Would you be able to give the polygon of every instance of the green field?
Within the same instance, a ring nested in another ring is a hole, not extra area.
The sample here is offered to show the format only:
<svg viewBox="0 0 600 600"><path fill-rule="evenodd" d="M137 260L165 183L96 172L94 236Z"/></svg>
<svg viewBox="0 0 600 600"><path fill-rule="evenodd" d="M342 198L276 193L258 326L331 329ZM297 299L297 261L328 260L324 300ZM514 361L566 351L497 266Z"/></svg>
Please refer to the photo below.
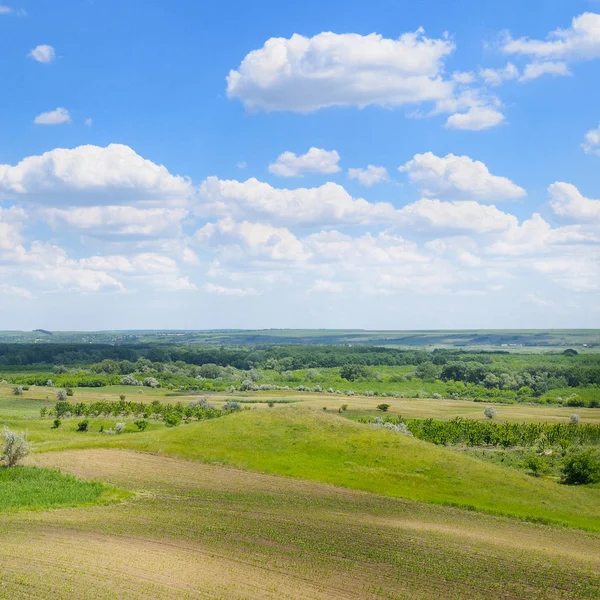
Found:
<svg viewBox="0 0 600 600"><path fill-rule="evenodd" d="M35 450L22 467L0 468L0 598L8 598L338 598L600 598L600 483L573 486L559 483L566 436L549 446L542 437L510 447L431 443L371 423L379 416L395 423L406 419L416 432L442 424L450 432L455 418L471 419L473 432L501 428L536 432L536 423L546 423L544 431L593 432L586 448L597 446L600 409L535 397L504 398L500 389L492 398L448 397L448 383L414 378L415 365L371 366L368 375L352 382L341 378L339 366L287 370L211 368L234 379L182 377L178 372L198 368L182 362L153 363L144 358L133 366L136 379L157 375L158 388L144 385L77 386L58 404L59 387L31 384L14 394L15 383L0 384L0 425L27 432ZM598 367L598 354L575 355L495 354L485 360L508 373L554 371L586 377ZM85 382L98 371L95 365L79 364L55 371L47 365L7 365L4 377L81 377ZM558 389L568 399L577 391L588 405L599 396L596 384ZM527 465L532 456L553 466L533 476ZM208 408L191 413L189 403L205 395ZM492 423L483 413L490 404L497 410ZM213 391L188 389L189 382L212 387ZM186 385L166 384L168 373ZM325 383L355 392L327 391ZM301 390L279 385L292 378ZM108 361L101 368L117 369L120 363ZM116 433L116 422L124 423L124 433ZM11 346L8 356L23 357ZM85 419L88 431L77 431ZM246 379L252 389L239 389ZM390 395L400 385L404 394ZM329 360L325 350L318 360ZM579 423L570 423L576 411Z"/></svg>

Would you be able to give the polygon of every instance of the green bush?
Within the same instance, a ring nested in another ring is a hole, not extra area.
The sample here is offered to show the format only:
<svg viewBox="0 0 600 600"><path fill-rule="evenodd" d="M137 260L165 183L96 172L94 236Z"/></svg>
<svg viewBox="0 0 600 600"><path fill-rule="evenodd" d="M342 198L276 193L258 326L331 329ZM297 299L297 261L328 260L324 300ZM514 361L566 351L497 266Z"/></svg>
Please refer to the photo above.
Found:
<svg viewBox="0 0 600 600"><path fill-rule="evenodd" d="M377 405L377 409L383 412L387 412L390 407L390 405L385 403L380 403L382 404Z"/></svg>
<svg viewBox="0 0 600 600"><path fill-rule="evenodd" d="M172 427L176 426L180 424L181 420L176 414L169 414L164 417L164 422L167 427Z"/></svg>
<svg viewBox="0 0 600 600"><path fill-rule="evenodd" d="M134 423L140 431L145 431L149 425L148 421L144 419L139 419L141 420L136 420Z"/></svg>
<svg viewBox="0 0 600 600"><path fill-rule="evenodd" d="M77 426L77 431L80 432L87 432L88 430L88 424L89 426L88 420L84 420L80 422L79 422Z"/></svg>
<svg viewBox="0 0 600 600"><path fill-rule="evenodd" d="M563 473L562 482L568 484L574 485L596 483L600 482L600 450L596 448L577 448L568 453L563 462Z"/></svg>
<svg viewBox="0 0 600 600"><path fill-rule="evenodd" d="M59 428L61 424L61 420L57 418L53 421L53 425L52 428L55 429Z"/></svg>

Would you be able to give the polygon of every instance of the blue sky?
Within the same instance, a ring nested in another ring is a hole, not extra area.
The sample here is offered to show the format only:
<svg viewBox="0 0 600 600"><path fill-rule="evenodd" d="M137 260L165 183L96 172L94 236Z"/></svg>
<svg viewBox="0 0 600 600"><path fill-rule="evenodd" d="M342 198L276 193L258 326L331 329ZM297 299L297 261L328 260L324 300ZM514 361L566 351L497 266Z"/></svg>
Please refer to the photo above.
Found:
<svg viewBox="0 0 600 600"><path fill-rule="evenodd" d="M600 153L600 1L478 2L402 1L278 3L274 2L108 1L17 2L0 0L0 64L4 94L0 114L0 304L2 329L45 327L51 329L268 327L454 328L507 327L600 327L600 192L597 187Z"/></svg>

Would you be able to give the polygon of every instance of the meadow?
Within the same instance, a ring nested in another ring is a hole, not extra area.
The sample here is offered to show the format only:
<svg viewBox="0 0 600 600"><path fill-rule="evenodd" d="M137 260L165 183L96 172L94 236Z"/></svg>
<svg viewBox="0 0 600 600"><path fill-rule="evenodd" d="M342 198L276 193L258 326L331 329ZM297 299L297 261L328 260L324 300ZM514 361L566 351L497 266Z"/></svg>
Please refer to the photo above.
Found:
<svg viewBox="0 0 600 600"><path fill-rule="evenodd" d="M0 469L0 598L149 598L600 598L600 483L563 484L565 463L572 452L596 452L600 446L600 409L543 399L543 395L504 397L501 386L494 397L451 396L447 381L429 377L432 355L360 351L372 361L421 361L417 364L326 366L280 369L271 361L308 360L311 353L283 348L252 349L258 362L253 366L156 361L135 357L56 365L50 363L0 366L0 425L26 434L34 450L18 467ZM594 353L567 355L560 353L545 355L466 354L464 362L492 366L486 371L517 378L529 373L546 381L575 374L564 398L584 389L588 400L596 398L596 385L579 381L593 376L599 361ZM60 376L85 382L91 375L113 385L60 387ZM318 348L318 362L343 359L345 351ZM434 376L458 362L454 354L440 358ZM223 349L232 361L247 356L247 350ZM181 349L189 358L202 350ZM129 374L106 372L125 367ZM483 412L494 406L493 419Z"/></svg>

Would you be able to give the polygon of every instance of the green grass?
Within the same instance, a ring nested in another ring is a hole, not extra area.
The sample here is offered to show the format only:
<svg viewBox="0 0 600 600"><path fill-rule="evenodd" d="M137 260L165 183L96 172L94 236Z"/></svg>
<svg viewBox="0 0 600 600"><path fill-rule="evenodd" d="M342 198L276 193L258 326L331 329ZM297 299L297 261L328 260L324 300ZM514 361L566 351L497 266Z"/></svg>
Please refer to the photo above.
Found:
<svg viewBox="0 0 600 600"><path fill-rule="evenodd" d="M10 468L0 468L0 512L6 512L18 510L38 510L66 506L88 505L100 502L104 503L120 499L128 496L127 492L121 492L97 482L87 482L57 471L38 468L21 466Z"/></svg>
<svg viewBox="0 0 600 600"><path fill-rule="evenodd" d="M247 411L212 421L200 422L169 429L159 428L149 432L109 436L98 434L75 434L69 431L46 432L44 450L85 447L119 447L177 456L267 473L323 482L394 497L460 507L543 522L549 522L600 531L600 495L592 488L563 486L551 481L533 478L515 470L488 463L455 451L367 425L355 423L341 417L297 408L282 408L277 410Z"/></svg>

